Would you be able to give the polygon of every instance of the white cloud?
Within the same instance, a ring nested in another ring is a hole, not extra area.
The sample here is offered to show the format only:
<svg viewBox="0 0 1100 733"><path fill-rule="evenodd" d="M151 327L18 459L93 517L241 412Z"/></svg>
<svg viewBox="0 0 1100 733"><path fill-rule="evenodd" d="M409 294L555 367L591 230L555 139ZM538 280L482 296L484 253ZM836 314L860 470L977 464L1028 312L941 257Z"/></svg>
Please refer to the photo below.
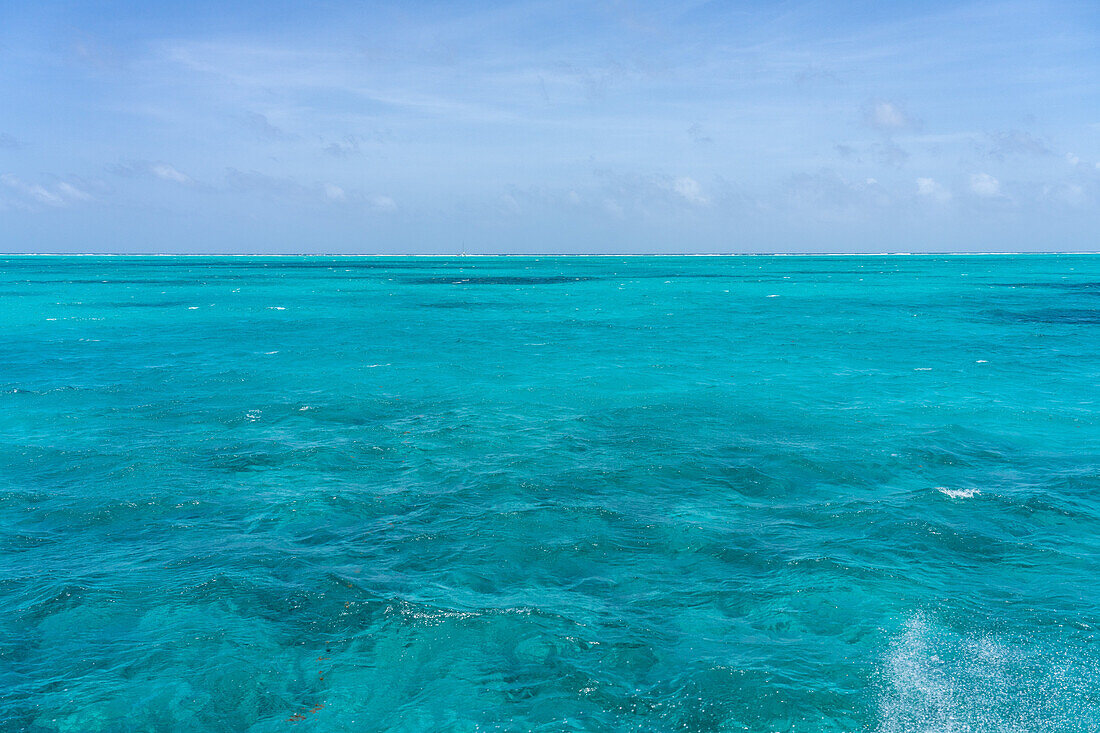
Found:
<svg viewBox="0 0 1100 733"><path fill-rule="evenodd" d="M371 204L377 209L383 211L393 211L397 209L397 204L391 197L382 195L376 195L371 198Z"/></svg>
<svg viewBox="0 0 1100 733"><path fill-rule="evenodd" d="M975 173L970 176L970 188L973 193L984 198L992 198L1000 195L1000 183L997 178L987 173Z"/></svg>
<svg viewBox="0 0 1100 733"><path fill-rule="evenodd" d="M701 188L697 181L689 177L679 177L673 183L673 190L679 195L690 203L697 205L705 205L709 204L709 198L702 193Z"/></svg>
<svg viewBox="0 0 1100 733"><path fill-rule="evenodd" d="M340 187L330 183L324 183L324 189L325 195L330 199L336 201L346 201L346 196L345 191Z"/></svg>
<svg viewBox="0 0 1100 733"><path fill-rule="evenodd" d="M952 195L945 187L934 180L935 179L925 177L916 179L917 191L918 195L943 203L951 199Z"/></svg>
<svg viewBox="0 0 1100 733"><path fill-rule="evenodd" d="M193 179L170 165L164 164L155 164L150 167L150 172L160 179L186 185L190 185L194 183Z"/></svg>
<svg viewBox="0 0 1100 733"><path fill-rule="evenodd" d="M1066 153L1065 158L1070 165L1075 166L1079 164L1080 158L1076 155L1072 153Z"/></svg>
<svg viewBox="0 0 1100 733"><path fill-rule="evenodd" d="M867 120L872 126L884 129L898 129L906 127L909 123L908 118L900 108L891 102L879 101L874 103L867 112Z"/></svg>

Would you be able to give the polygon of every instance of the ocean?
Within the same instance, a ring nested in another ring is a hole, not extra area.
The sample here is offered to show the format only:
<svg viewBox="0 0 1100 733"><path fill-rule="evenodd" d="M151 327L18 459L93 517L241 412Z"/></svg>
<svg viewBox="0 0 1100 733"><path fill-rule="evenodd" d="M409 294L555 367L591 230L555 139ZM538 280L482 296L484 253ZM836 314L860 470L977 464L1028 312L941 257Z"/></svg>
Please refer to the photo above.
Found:
<svg viewBox="0 0 1100 733"><path fill-rule="evenodd" d="M673 731L1066 732L1100 730L1100 255L627 257L0 257L0 730L78 733L105 731Z"/></svg>

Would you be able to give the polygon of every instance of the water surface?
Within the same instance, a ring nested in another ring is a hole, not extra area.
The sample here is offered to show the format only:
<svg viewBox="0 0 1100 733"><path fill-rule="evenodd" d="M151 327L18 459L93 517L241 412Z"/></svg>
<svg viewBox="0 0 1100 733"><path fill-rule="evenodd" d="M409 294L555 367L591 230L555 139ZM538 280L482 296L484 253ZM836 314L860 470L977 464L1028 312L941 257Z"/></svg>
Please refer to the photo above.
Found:
<svg viewBox="0 0 1100 733"><path fill-rule="evenodd" d="M1100 724L1100 256L549 258L4 258L0 266L0 729L16 731L1095 731Z"/></svg>

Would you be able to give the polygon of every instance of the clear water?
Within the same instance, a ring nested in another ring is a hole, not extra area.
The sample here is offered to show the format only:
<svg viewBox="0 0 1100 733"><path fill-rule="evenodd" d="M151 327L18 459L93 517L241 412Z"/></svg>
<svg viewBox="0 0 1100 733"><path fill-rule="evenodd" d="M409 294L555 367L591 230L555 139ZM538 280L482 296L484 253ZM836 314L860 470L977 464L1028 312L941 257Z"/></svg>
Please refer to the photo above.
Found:
<svg viewBox="0 0 1100 733"><path fill-rule="evenodd" d="M17 731L289 731L1096 731L1100 721L1100 256L976 257L498 258L6 258L0 265L0 729Z"/></svg>

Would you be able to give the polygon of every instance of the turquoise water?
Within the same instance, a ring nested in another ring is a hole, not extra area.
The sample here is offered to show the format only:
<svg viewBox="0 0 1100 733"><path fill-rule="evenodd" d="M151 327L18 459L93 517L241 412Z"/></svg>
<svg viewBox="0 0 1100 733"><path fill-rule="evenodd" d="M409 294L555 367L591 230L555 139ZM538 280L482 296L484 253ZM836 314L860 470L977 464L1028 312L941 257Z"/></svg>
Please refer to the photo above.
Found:
<svg viewBox="0 0 1100 733"><path fill-rule="evenodd" d="M7 731L1096 731L1100 724L1100 256L548 258L0 258L0 729Z"/></svg>

